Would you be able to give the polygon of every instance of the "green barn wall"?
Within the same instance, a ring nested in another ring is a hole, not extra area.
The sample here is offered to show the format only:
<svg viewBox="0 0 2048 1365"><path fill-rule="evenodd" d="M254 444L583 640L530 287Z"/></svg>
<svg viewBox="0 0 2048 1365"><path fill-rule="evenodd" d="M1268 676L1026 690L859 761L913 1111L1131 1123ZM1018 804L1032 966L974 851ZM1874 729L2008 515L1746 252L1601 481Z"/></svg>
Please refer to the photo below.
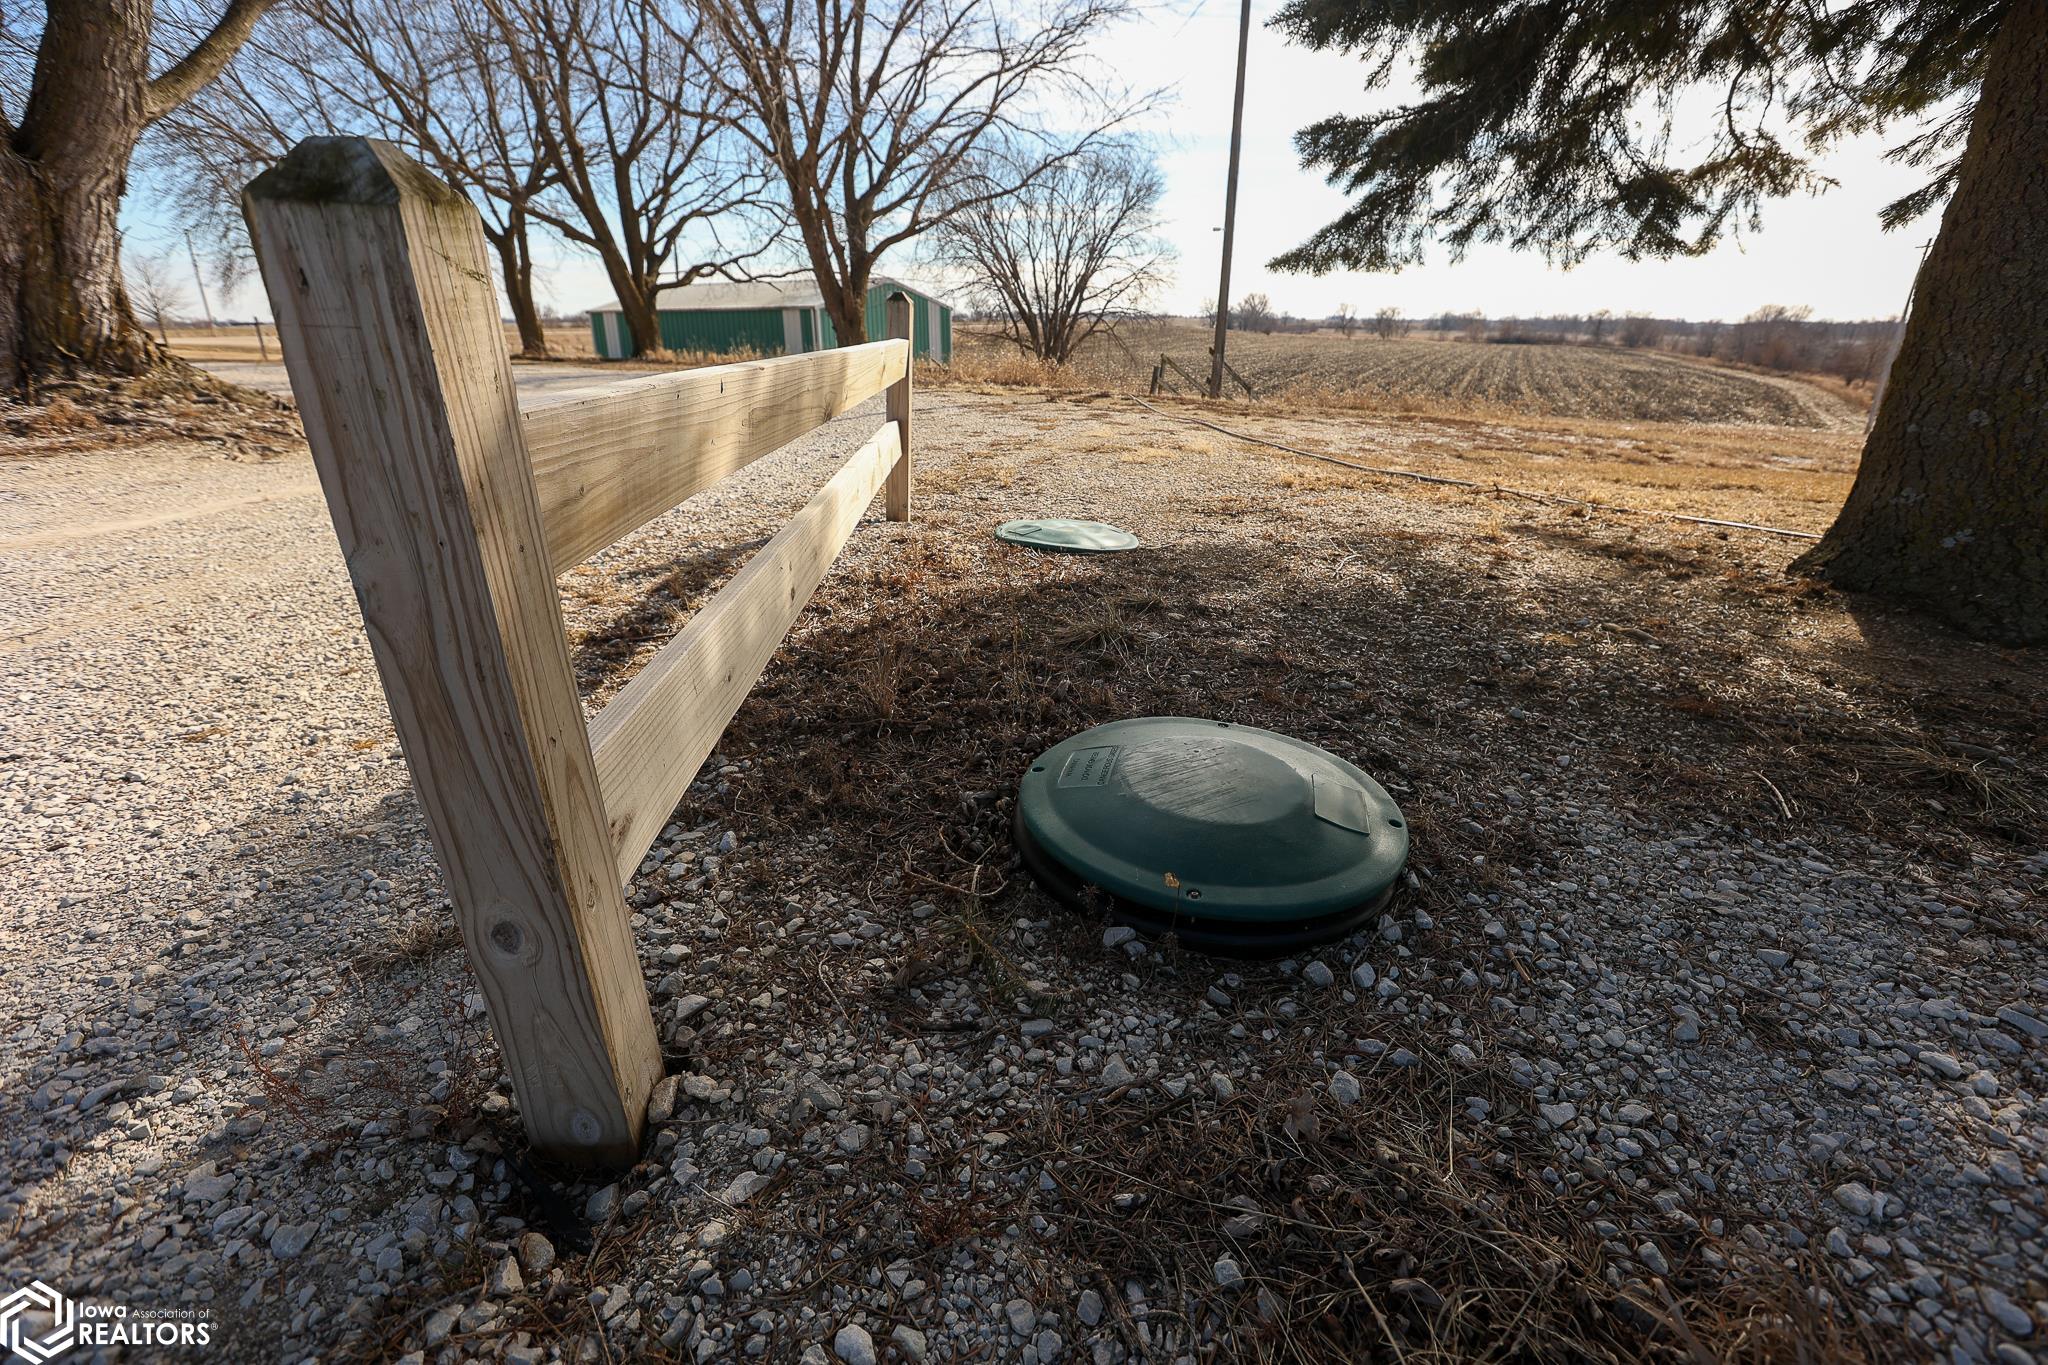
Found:
<svg viewBox="0 0 2048 1365"><path fill-rule="evenodd" d="M888 295L897 291L887 286L874 286L868 293L866 313L866 330L869 341L887 338L886 302Z"/></svg>
<svg viewBox="0 0 2048 1365"><path fill-rule="evenodd" d="M781 354L786 347L781 308L740 310L663 310L658 314L662 344L666 349L725 352L747 349L763 355ZM914 354L950 362L953 341L951 308L914 290L901 290L925 305L914 309ZM807 350L835 348L839 343L836 329L823 308L799 310L800 343ZM878 283L869 290L866 322L870 339L881 339L887 335L886 300L902 286ZM593 341L599 356L610 356L603 315L592 314Z"/></svg>
<svg viewBox="0 0 2048 1365"><path fill-rule="evenodd" d="M747 349L763 355L781 354L785 347L781 308L769 309L694 311L665 310L658 314L664 346L672 350L689 350L722 353Z"/></svg>

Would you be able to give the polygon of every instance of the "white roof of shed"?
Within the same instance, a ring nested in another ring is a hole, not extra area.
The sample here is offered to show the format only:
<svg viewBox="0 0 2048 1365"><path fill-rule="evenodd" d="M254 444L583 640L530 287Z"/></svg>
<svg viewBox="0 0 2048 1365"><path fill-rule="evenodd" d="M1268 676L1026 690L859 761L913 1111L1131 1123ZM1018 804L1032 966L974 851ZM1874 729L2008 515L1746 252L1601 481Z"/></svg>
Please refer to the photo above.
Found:
<svg viewBox="0 0 2048 1365"><path fill-rule="evenodd" d="M671 285L658 288L655 299L657 311L728 311L793 308L822 308L825 302L813 277L805 276L785 279L741 282L701 281L685 285ZM927 288L886 276L874 275L870 285L897 285L943 302L943 298ZM591 308L592 313L622 312L615 299Z"/></svg>

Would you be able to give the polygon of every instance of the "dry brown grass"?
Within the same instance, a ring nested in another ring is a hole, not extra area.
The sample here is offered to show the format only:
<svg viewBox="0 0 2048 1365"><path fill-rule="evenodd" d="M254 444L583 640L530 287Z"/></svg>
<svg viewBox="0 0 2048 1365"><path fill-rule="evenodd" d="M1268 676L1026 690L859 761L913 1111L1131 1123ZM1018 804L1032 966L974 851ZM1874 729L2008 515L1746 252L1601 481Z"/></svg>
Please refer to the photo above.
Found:
<svg viewBox="0 0 2048 1365"><path fill-rule="evenodd" d="M1701 363L1738 372L1791 380L1816 389L1832 397L1847 410L1860 417L1867 415L1876 395L1876 386L1868 380L1850 380L1831 374L1775 370L1716 357L1687 357Z"/></svg>
<svg viewBox="0 0 2048 1365"><path fill-rule="evenodd" d="M82 375L39 382L28 394L0 401L0 460L48 458L55 455L173 440L214 445L232 458L274 459L302 439L298 420L288 406L266 395L227 383L175 359L140 377Z"/></svg>
<svg viewBox="0 0 2048 1365"><path fill-rule="evenodd" d="M1525 1361L1884 1360L1888 1348L1811 1299L1823 1285L1839 1300L1846 1288L1818 1257L1794 1272L1693 1226L1660 1218L1645 1198L1601 1196L1600 1217L1662 1247L1674 1274L1650 1283L1600 1235L1577 1203L1547 1188L1536 1172L1557 1158L1526 1124L1506 1139L1497 1121L1526 1118L1527 1100L1501 1073L1379 1061L1357 1068L1364 1096L1355 1106L1336 1106L1322 1092L1325 1070L1298 1049L1269 1060L1258 1082L1221 1102L1159 1099L1072 1109L1047 1105L1032 1148L1056 1173L1068 1252L1159 1286L1147 1306L1152 1333L1231 1342L1230 1359L1267 1362L1386 1360L1413 1362ZM1247 1276L1247 1289L1218 1289L1209 1260L1230 1254ZM1441 1041L1420 1031L1386 1040L1426 1058ZM1129 1304L1112 1299L1113 1328L1130 1329ZM1492 1107L1483 1123L1462 1108L1477 1098ZM1255 1018L1259 999L1238 1001Z"/></svg>
<svg viewBox="0 0 2048 1365"><path fill-rule="evenodd" d="M43 405L27 407L22 425L27 433L39 436L61 435L100 430L103 425L98 416L65 396L59 395Z"/></svg>
<svg viewBox="0 0 2048 1365"><path fill-rule="evenodd" d="M683 369L742 363L760 359L762 354L750 347L742 347L729 351L715 352L691 349L679 350L656 348L645 351L632 359L635 364L666 368Z"/></svg>
<svg viewBox="0 0 2048 1365"><path fill-rule="evenodd" d="M1100 383L1076 367L1056 366L1019 352L1013 347L960 345L962 330L956 327L956 348L952 363L943 365L922 357L917 363L918 382L931 384L1034 388L1063 391L1099 387Z"/></svg>
<svg viewBox="0 0 2048 1365"><path fill-rule="evenodd" d="M1460 414L1353 417L1336 412L1300 412L1278 402L1226 412L1200 400L1157 399L1159 430L1187 433L1176 440L1230 444L1229 438L1179 419L1211 420L1234 431L1350 462L1472 481L1654 512L1724 518L1819 533L1829 525L1847 493L1861 449L1855 432L1624 422L1596 419ZM1271 452L1281 486L1318 488L1375 486L1374 476ZM1471 494L1415 492L1419 496L1469 498Z"/></svg>

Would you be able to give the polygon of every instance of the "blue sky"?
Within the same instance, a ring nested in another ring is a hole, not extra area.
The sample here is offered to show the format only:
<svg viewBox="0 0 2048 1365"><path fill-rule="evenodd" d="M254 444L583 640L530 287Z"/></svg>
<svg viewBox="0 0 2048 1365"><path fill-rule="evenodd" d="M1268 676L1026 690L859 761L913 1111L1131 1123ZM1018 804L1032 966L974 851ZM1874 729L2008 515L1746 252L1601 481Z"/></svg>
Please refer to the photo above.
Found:
<svg viewBox="0 0 2048 1365"><path fill-rule="evenodd" d="M1286 276L1267 272L1262 264L1341 210L1343 195L1300 167L1290 139L1298 128L1329 113L1363 111L1401 100L1401 88L1365 93L1361 65L1351 57L1302 51L1263 25L1280 0L1254 0L1234 293L1265 292L1280 311L1320 317L1349 302L1363 314L1391 304L1411 316L1478 309L1494 316L1609 310L1702 318L1736 318L1767 302L1810 306L1818 317L1892 317L1901 306L1934 217L1888 234L1878 227L1877 209L1920 183L1919 174L1882 159L1890 138L1867 137L1833 148L1820 167L1841 184L1824 195L1779 201L1766 208L1763 228L1698 259L1635 263L1601 255L1569 271L1552 269L1539 256L1481 247L1456 264L1436 250L1425 265L1393 275ZM1161 167L1168 185L1163 210L1178 257L1173 285L1157 302L1169 312L1193 313L1216 292L1237 16L1229 0L1186 0L1147 11L1102 46L1105 63L1133 88L1171 87L1174 98L1147 125L1162 146ZM607 301L611 294L595 261L553 243L543 248L543 301L567 313ZM146 187L137 186L123 214L133 241L168 246L162 221L152 217ZM216 312L241 317L269 314L259 288L251 282L215 304ZM884 267L915 275L912 263L898 260Z"/></svg>

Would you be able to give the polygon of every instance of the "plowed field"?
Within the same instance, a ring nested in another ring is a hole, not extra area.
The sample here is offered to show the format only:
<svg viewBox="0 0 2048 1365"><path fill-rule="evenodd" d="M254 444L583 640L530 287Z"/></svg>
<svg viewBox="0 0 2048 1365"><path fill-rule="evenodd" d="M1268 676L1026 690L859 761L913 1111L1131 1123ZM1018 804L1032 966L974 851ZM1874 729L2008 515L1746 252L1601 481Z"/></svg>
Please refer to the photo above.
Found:
<svg viewBox="0 0 2048 1365"><path fill-rule="evenodd" d="M1343 338L1335 334L1233 334L1228 345L1232 364L1262 398L1300 398L1419 410L1494 408L1535 415L1635 421L1733 423L1832 429L1858 423L1861 417L1838 399L1797 381L1735 371L1664 353L1561 344L1509 345L1430 339ZM1118 339L1092 341L1073 369L1089 381L1117 388L1143 387L1163 353L1200 378L1208 374L1206 333L1187 324L1156 324L1126 329ZM1000 357L1004 343L964 325L957 334L963 368ZM1169 370L1169 389L1189 387Z"/></svg>

